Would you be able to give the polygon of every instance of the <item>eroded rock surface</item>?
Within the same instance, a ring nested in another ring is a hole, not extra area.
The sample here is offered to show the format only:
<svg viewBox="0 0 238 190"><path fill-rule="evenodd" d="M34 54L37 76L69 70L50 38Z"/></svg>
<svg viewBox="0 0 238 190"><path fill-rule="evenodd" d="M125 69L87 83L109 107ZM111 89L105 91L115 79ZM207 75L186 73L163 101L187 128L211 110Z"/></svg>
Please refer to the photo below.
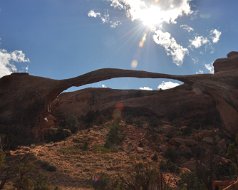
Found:
<svg viewBox="0 0 238 190"><path fill-rule="evenodd" d="M77 92L62 94L58 100L58 107L53 107L59 111L63 111L64 107L69 113L73 112L84 115L91 109L100 111L113 109L120 101L127 111L131 108L139 112L145 110L161 120L169 120L183 124L192 125L199 122L202 127L205 124L215 127L221 127L230 135L235 135L238 131L238 52L232 52L228 54L227 58L219 59L214 62L215 74L206 74L182 76L136 71L116 69L100 69L74 78L63 80L56 80L19 73L5 76L0 79L0 133L7 134L8 140L13 144L25 144L41 140L45 130L46 126L42 125L42 121L47 121L47 116L51 110L51 105L60 93L72 86L79 86L108 79L122 77L153 78L167 78L183 81L184 85L165 91L155 91L149 92L130 90L88 89Z"/></svg>

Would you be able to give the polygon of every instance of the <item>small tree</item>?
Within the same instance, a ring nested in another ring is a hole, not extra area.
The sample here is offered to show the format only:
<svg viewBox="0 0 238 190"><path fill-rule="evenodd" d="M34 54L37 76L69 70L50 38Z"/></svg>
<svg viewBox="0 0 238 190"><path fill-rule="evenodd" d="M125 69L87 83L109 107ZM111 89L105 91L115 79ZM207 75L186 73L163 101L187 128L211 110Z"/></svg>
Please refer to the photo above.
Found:
<svg viewBox="0 0 238 190"><path fill-rule="evenodd" d="M104 145L105 149L106 148L112 149L115 148L119 145L120 145L124 137L123 133L122 132L118 123L116 122L114 122L110 128L108 135L107 133L106 141Z"/></svg>

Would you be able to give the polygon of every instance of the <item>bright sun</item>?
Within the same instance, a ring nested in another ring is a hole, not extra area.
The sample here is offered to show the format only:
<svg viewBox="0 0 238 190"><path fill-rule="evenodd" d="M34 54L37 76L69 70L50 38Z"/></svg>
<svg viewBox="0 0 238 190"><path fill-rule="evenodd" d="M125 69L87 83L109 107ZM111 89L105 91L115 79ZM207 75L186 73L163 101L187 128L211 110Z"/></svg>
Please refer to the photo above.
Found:
<svg viewBox="0 0 238 190"><path fill-rule="evenodd" d="M161 24L162 20L161 19L161 12L160 7L156 6L151 6L151 7L141 10L138 17L139 17L139 18L143 24L145 26L152 30L155 30L157 25Z"/></svg>

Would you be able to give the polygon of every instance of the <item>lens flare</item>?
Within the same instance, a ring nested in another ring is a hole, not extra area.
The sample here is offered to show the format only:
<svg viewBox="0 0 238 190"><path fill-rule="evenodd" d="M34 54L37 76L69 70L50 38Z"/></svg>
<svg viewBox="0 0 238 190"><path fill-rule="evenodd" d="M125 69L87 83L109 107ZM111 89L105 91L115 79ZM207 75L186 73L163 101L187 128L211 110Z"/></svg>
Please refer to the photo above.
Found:
<svg viewBox="0 0 238 190"><path fill-rule="evenodd" d="M132 59L131 65L132 70L133 69L137 68L138 64L138 61L134 59L133 61Z"/></svg>
<svg viewBox="0 0 238 190"><path fill-rule="evenodd" d="M147 38L147 33L144 33L144 34L139 43L139 47L142 48L143 48Z"/></svg>

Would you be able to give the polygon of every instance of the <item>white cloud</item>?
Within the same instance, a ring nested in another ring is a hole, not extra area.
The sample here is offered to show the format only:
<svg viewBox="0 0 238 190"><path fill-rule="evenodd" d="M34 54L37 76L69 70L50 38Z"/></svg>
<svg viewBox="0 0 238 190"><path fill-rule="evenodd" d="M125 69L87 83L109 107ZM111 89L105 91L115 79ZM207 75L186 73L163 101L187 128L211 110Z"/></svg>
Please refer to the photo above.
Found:
<svg viewBox="0 0 238 190"><path fill-rule="evenodd" d="M115 8L122 9L126 10L127 14L127 15L132 21L135 20L139 20L143 21L146 17L151 17L149 18L155 21L154 23L176 23L177 18L186 15L192 14L192 11L189 2L191 1L189 0L159 0L157 3L155 0L153 4L151 1L145 0L108 0L111 2L111 6ZM155 7L159 7L159 12L155 11L153 11Z"/></svg>
<svg viewBox="0 0 238 190"><path fill-rule="evenodd" d="M185 16L189 16L191 17L194 15L199 14L199 12L193 11L190 4L192 0L106 0L109 6L114 10L118 10L128 18L132 21L135 21L143 25L153 33L154 42L161 46L165 49L167 55L172 57L173 62L177 65L182 65L184 60L185 56L188 55L190 50L193 51L198 48L205 46L205 52L210 51L210 53L213 53L214 49L212 45L218 42L222 33L216 29L211 30L207 36L204 36L196 34L193 38L189 40L189 45L184 47L184 44L180 44L169 32L164 30L164 24L176 24L178 19ZM98 17L102 22L110 25L110 27L115 28L122 23L118 19L118 13L116 19L112 19L111 10L109 16L108 12L105 14L91 10L88 15L95 18ZM180 27L191 34L195 34L195 29L190 26L186 24L181 24ZM208 15L200 15L201 18L208 18Z"/></svg>
<svg viewBox="0 0 238 190"><path fill-rule="evenodd" d="M214 29L210 31L210 36L213 43L218 43L218 42L220 39L221 33L222 35L221 31L217 30L218 29Z"/></svg>
<svg viewBox="0 0 238 190"><path fill-rule="evenodd" d="M204 72L204 71L200 69L195 73L198 74L203 74Z"/></svg>
<svg viewBox="0 0 238 190"><path fill-rule="evenodd" d="M190 46L191 46L195 48L199 48L204 45L209 43L209 41L207 37L199 36L195 36L193 40L189 40L190 44Z"/></svg>
<svg viewBox="0 0 238 190"><path fill-rule="evenodd" d="M173 88L180 85L179 83L169 81L167 82L163 81L158 87L158 89L160 89L164 90Z"/></svg>
<svg viewBox="0 0 238 190"><path fill-rule="evenodd" d="M180 25L180 29L181 28L187 31L187 32L191 32L195 30L191 27L185 24L182 25Z"/></svg>
<svg viewBox="0 0 238 190"><path fill-rule="evenodd" d="M193 56L192 60L194 64L198 64L199 60L198 58L194 57Z"/></svg>
<svg viewBox="0 0 238 190"><path fill-rule="evenodd" d="M210 64L205 64L205 68L209 71L209 73L213 74L214 72L214 68L212 63Z"/></svg>
<svg viewBox="0 0 238 190"><path fill-rule="evenodd" d="M161 31L162 30L157 30L154 35L153 38L155 42L156 43L164 47L167 53L167 55L171 55L173 60L176 65L181 65L183 62L185 55L189 53L187 48L185 48L176 42L176 41L173 37L172 38L170 33Z"/></svg>
<svg viewBox="0 0 238 190"><path fill-rule="evenodd" d="M88 17L94 17L94 18L102 16L101 15L101 13L97 12L93 11L95 10L90 10L88 13Z"/></svg>
<svg viewBox="0 0 238 190"><path fill-rule="evenodd" d="M154 90L152 88L148 87L141 87L138 89L142 90L146 90L149 91Z"/></svg>
<svg viewBox="0 0 238 190"><path fill-rule="evenodd" d="M30 61L21 50L16 50L12 52L8 52L4 49L0 49L0 77L11 74L13 72L17 72L17 67L13 64L17 62L21 63L28 62ZM28 66L26 66L25 71L29 70L28 69Z"/></svg>
<svg viewBox="0 0 238 190"><path fill-rule="evenodd" d="M115 28L121 24L121 22L117 20L115 21L110 21L109 24L110 22L110 27L113 28Z"/></svg>
<svg viewBox="0 0 238 190"><path fill-rule="evenodd" d="M104 84L102 84L101 86L102 88L106 88L108 87Z"/></svg>
<svg viewBox="0 0 238 190"><path fill-rule="evenodd" d="M121 2L117 0L108 0L111 1L111 6L115 8L122 9L124 8L123 2Z"/></svg>
<svg viewBox="0 0 238 190"><path fill-rule="evenodd" d="M162 28L164 23L175 24L177 19L182 16L192 14L192 11L190 5L190 0L159 0L158 2L154 1L154 2L146 0L108 0L111 2L111 6L115 8L122 9L126 10L126 16L133 21L139 21L150 28L155 33L153 37L155 42L165 48L167 55L172 56L173 62L177 65L182 65L185 55L189 53L187 48L184 48L182 45L178 44L176 40L172 37L170 33L166 32L162 32L161 28ZM193 30L192 28L187 26L186 30Z"/></svg>
<svg viewBox="0 0 238 190"><path fill-rule="evenodd" d="M155 0L151 1L145 0L107 0L110 4L110 6L116 9L125 11L126 16L132 21L139 21L149 28L151 31L155 32L154 37L154 41L165 48L167 55L170 55L176 65L182 65L185 55L189 53L187 48L185 48L181 45L176 42L175 38L172 37L170 33L166 32L162 32L162 28L164 23L173 24L177 23L177 19L180 17L192 14L190 3L191 0ZM117 20L114 21L110 19L110 17L108 13L104 15L98 12L92 10L88 12L88 16L96 18L99 17L103 23L108 23L113 28L117 27L121 22ZM190 31L194 29L190 28L187 25L186 30Z"/></svg>
<svg viewBox="0 0 238 190"><path fill-rule="evenodd" d="M101 18L99 19L103 22L101 23L108 24L109 24L111 28L115 28L122 23L118 20L111 20L110 17L109 13L107 12L104 14L103 14L99 12L95 12L94 10L90 10L88 13L88 17L97 18Z"/></svg>
<svg viewBox="0 0 238 190"><path fill-rule="evenodd" d="M212 44L217 43L220 39L220 37L222 33L216 29L212 29L214 30L210 30L210 34L206 37L202 36L195 36L194 39L190 40L189 39L190 45L189 47L199 48L205 45L210 45L211 53L213 52L213 48Z"/></svg>

